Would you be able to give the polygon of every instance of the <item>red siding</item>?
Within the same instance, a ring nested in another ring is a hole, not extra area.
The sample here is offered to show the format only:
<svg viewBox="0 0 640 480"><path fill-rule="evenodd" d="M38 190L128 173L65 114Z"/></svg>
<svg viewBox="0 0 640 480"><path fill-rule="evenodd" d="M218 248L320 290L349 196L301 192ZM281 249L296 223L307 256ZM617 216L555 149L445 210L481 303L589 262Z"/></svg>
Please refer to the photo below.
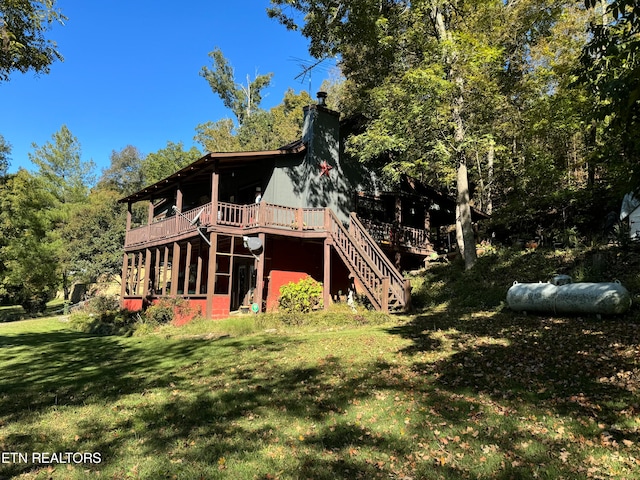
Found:
<svg viewBox="0 0 640 480"><path fill-rule="evenodd" d="M214 295L213 298L212 319L221 319L229 317L230 313L230 296L226 295Z"/></svg>
<svg viewBox="0 0 640 480"><path fill-rule="evenodd" d="M142 310L143 304L143 300L140 298L128 298L130 299L125 299L123 302L123 308L130 311L134 311L133 312Z"/></svg>

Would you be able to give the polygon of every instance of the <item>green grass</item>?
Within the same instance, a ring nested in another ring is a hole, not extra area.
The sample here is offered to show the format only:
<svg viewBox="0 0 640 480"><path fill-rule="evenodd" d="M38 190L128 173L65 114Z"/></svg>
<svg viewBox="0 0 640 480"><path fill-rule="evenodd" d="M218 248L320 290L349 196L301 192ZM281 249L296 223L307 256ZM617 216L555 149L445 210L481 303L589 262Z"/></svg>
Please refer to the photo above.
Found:
<svg viewBox="0 0 640 480"><path fill-rule="evenodd" d="M523 316L501 308L472 308L470 299L499 288L499 282L469 289L463 279L446 282L445 277L465 275L454 265L427 275L434 302L415 314L361 325L344 321L332 326L326 316L304 325L278 325L275 320L254 318L245 330L240 318L221 323L197 322L183 329L165 327L150 336L92 336L72 331L58 317L0 324L0 452L99 452L103 461L99 465L0 463L0 478L49 479L109 478L258 479L410 478L415 479L640 478L640 325L636 308L626 316L600 320L584 317Z"/></svg>

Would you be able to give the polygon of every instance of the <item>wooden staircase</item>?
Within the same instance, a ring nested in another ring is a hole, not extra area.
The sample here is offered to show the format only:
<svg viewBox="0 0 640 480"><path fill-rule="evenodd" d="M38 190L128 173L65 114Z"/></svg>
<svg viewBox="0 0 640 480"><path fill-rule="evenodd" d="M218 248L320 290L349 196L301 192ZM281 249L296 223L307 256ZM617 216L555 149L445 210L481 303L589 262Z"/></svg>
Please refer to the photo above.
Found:
<svg viewBox="0 0 640 480"><path fill-rule="evenodd" d="M362 288L363 292L377 310L387 311L391 310L402 311L409 308L410 290L409 284L382 251L369 234L358 219L355 213L351 213L348 230L337 217L334 212L328 209L329 228L332 241L335 249L358 283Z"/></svg>

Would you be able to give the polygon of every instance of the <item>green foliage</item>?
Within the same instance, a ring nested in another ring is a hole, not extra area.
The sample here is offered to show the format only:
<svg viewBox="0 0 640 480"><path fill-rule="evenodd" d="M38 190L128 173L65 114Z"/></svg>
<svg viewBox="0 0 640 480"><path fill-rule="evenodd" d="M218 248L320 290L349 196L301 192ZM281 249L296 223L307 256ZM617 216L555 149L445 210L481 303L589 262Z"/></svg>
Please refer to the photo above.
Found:
<svg viewBox="0 0 640 480"><path fill-rule="evenodd" d="M26 1L0 1L0 81L7 81L11 72L16 71L24 73L32 69L35 73L48 73L51 64L56 60L62 60L62 57L53 41L46 39L44 35L54 22L62 24L66 19L56 7L56 0L34 1L28 0Z"/></svg>
<svg viewBox="0 0 640 480"><path fill-rule="evenodd" d="M177 305L175 301L163 299L157 303L147 308L143 314L144 322L154 327L170 323L175 319L175 309Z"/></svg>
<svg viewBox="0 0 640 480"><path fill-rule="evenodd" d="M307 92L303 91L299 94L295 94L293 90L288 90L285 94L282 103L268 111L257 110L240 125L236 128L232 120L227 118L214 122L208 122L198 125L195 139L204 146L208 152L223 152L273 150L300 138L302 130L303 116L302 107L309 104L311 100Z"/></svg>
<svg viewBox="0 0 640 480"><path fill-rule="evenodd" d="M57 250L55 242L51 238L51 232L57 217L54 207L55 201L42 180L21 169L0 185L0 296L7 297L12 303L25 304L28 309L37 308L42 305L41 299L53 299L59 280L57 273Z"/></svg>
<svg viewBox="0 0 640 480"><path fill-rule="evenodd" d="M123 196L132 194L144 187L145 183L144 173L142 166L144 158L140 151L134 146L129 145L120 151L112 151L110 158L110 166L103 171L98 183L99 188L105 188L117 191Z"/></svg>
<svg viewBox="0 0 640 480"><path fill-rule="evenodd" d="M93 298L82 307L72 312L69 318L69 326L74 330L93 335L130 335L133 331L139 319L138 315L127 310L120 309L117 298L106 296L98 296Z"/></svg>
<svg viewBox="0 0 640 480"><path fill-rule="evenodd" d="M202 154L195 146L186 151L185 150L182 142L175 143L168 140L166 147L146 156L141 165L142 177L146 185L154 184L199 159Z"/></svg>
<svg viewBox="0 0 640 480"><path fill-rule="evenodd" d="M35 151L29 154L29 158L38 168L38 174L46 184L48 189L61 204L84 202L89 189L94 183L93 171L95 167L94 161L81 161L81 146L78 140L64 124L59 131L54 133L51 141L40 147L33 143Z"/></svg>
<svg viewBox="0 0 640 480"><path fill-rule="evenodd" d="M4 137L0 133L0 179L6 175L9 164L10 157L11 151L11 145L6 141Z"/></svg>
<svg viewBox="0 0 640 480"><path fill-rule="evenodd" d="M247 85L236 83L233 68L232 68L220 49L216 47L209 55L213 64L213 68L203 67L201 71L200 75L206 79L210 86L213 92L217 94L223 102L223 104L233 112L240 126L258 109L262 99L262 90L269 86L273 74L257 75L252 82L247 75Z"/></svg>
<svg viewBox="0 0 640 480"><path fill-rule="evenodd" d="M291 282L286 285L281 286L280 290L279 305L279 311L292 314L301 314L308 313L315 309L322 307L323 284L309 277L301 280L297 283Z"/></svg>
<svg viewBox="0 0 640 480"><path fill-rule="evenodd" d="M69 221L62 227L62 236L65 240L69 264L77 272L76 277L85 282L94 282L100 277L116 275L120 274L122 262L122 246L124 242L126 219L126 206L117 202L121 194L116 191L98 188L91 191L85 203L75 205L69 214Z"/></svg>

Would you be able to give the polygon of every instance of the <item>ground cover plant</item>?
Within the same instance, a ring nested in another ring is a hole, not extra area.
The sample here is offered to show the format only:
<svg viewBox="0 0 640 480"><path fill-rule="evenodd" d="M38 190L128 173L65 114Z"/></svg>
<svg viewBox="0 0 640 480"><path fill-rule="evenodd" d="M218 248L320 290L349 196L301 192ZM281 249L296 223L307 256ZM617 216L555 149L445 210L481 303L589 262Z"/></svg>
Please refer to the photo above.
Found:
<svg viewBox="0 0 640 480"><path fill-rule="evenodd" d="M592 252L536 252L510 253L491 259L495 273L483 282L473 283L479 274L452 263L421 274L426 281L415 288L420 310L409 316L369 319L368 314L335 313L342 320L332 325L328 316L294 324L251 316L253 324L243 330L241 317L210 327L202 321L180 328L165 325L145 336L98 335L75 331L60 317L0 324L0 451L11 452L98 452L101 463L36 464L32 462L0 463L0 478L48 479L87 478L267 479L402 478L406 479L469 478L639 478L640 464L640 326L637 306L627 315L599 320L590 316L518 315L501 306L498 290L505 292L515 270L535 277L544 274L541 264L594 276ZM633 265L633 255L607 250L603 276L614 258ZM629 270L625 281L632 283L638 274ZM472 306L483 296L482 307Z"/></svg>

